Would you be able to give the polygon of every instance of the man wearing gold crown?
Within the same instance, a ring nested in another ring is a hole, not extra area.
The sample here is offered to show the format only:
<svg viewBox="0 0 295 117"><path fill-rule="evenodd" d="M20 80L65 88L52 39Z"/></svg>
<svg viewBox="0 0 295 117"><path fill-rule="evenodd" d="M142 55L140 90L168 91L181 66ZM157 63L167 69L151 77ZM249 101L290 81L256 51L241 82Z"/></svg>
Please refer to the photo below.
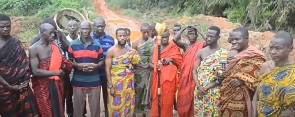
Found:
<svg viewBox="0 0 295 117"><path fill-rule="evenodd" d="M152 77L151 98L152 98L151 111L150 116L153 117L157 117L159 116L158 109L158 79L160 79L160 91L161 97L160 95L161 100L160 105L161 103L161 113L160 117L172 117L173 115L173 103L175 95L177 88L178 80L178 76L177 71L182 61L182 56L179 49L174 42L169 42L169 36L170 36L169 32L166 28L165 24L158 24L157 22L156 27L157 32L160 36L156 38L160 40L156 41L159 42L161 46L154 46L154 47L151 52L152 52L150 66L153 70L152 73ZM161 59L162 60L158 60L158 55L160 55ZM161 54L158 54L159 50L157 49L160 49ZM160 78L158 78L158 73L160 73ZM160 69L160 72L157 71L157 69Z"/></svg>
<svg viewBox="0 0 295 117"><path fill-rule="evenodd" d="M220 92L219 112L220 116L225 117L251 117L252 113L252 106L251 101L256 87L255 85L257 82L257 73L260 69L262 63L266 61L266 58L262 52L249 44L249 34L247 29L241 27L235 29L231 32L229 36L229 40L232 45L233 49L238 53L232 57L228 57L228 63L226 66L226 76L222 82L219 90ZM231 52L229 52L229 56L231 56Z"/></svg>
<svg viewBox="0 0 295 117"><path fill-rule="evenodd" d="M216 26L212 26L208 28L206 35L206 42L207 46L199 51L197 52L195 65L194 67L193 74L196 85L196 87L194 93L194 116L197 117L218 117L218 103L220 95L219 94L218 88L217 86L221 83L218 83L219 81L214 74L216 72L215 71L219 70L221 66L220 62L219 62L221 57L223 53L227 54L227 50L219 47L218 41L220 37L220 28ZM192 117L188 115L186 116L182 116L185 117Z"/></svg>

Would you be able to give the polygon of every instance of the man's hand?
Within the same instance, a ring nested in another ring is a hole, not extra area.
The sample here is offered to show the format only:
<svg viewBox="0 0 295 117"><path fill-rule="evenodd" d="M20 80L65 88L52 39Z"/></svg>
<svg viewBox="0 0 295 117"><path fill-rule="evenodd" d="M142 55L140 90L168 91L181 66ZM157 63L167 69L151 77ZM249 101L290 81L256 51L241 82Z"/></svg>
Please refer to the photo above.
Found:
<svg viewBox="0 0 295 117"><path fill-rule="evenodd" d="M75 66L78 70L83 70L84 67L86 67L85 63L76 63Z"/></svg>
<svg viewBox="0 0 295 117"><path fill-rule="evenodd" d="M16 91L21 91L23 89L27 88L29 85L29 80L25 81L21 83L19 84L21 85L12 85L11 87L11 85L7 87L9 90Z"/></svg>
<svg viewBox="0 0 295 117"><path fill-rule="evenodd" d="M91 72L96 69L97 69L97 64L91 63L85 63L85 68L84 66L83 71L90 72Z"/></svg>
<svg viewBox="0 0 295 117"><path fill-rule="evenodd" d="M244 85L244 82L236 78L233 79L232 78L229 85L233 87L238 87Z"/></svg>
<svg viewBox="0 0 295 117"><path fill-rule="evenodd" d="M113 96L114 96L115 93L114 88L113 86L111 89L110 87L110 95Z"/></svg>
<svg viewBox="0 0 295 117"><path fill-rule="evenodd" d="M58 76L63 77L65 73L64 71L60 69L58 72Z"/></svg>
<svg viewBox="0 0 295 117"><path fill-rule="evenodd" d="M201 86L197 88L198 92L197 94L198 98L198 99L202 99L203 96L206 95L207 92L203 89L205 88Z"/></svg>
<svg viewBox="0 0 295 117"><path fill-rule="evenodd" d="M160 69L162 64L161 61L158 61L156 68L159 69Z"/></svg>
<svg viewBox="0 0 295 117"><path fill-rule="evenodd" d="M164 64L162 65L169 65L171 61L172 63L173 59L169 58L164 58L160 61Z"/></svg>

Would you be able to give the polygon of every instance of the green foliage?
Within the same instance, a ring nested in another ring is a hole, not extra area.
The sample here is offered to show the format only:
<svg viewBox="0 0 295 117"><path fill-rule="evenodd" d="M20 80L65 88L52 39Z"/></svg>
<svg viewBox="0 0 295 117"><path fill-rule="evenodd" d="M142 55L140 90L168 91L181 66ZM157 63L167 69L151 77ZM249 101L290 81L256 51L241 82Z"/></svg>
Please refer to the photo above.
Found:
<svg viewBox="0 0 295 117"><path fill-rule="evenodd" d="M245 26L249 26L249 28L261 30L291 30L295 29L295 21L292 17L295 13L295 0L163 0L165 1L157 0L107 0L108 5L111 7L117 7L125 9L131 9L136 11L140 13L144 13L152 11L158 13L155 9L160 9L164 14L168 14L168 18L174 18L180 15L194 15L202 13L203 14L207 14L215 16L222 16L227 18L231 21L235 23L240 23Z"/></svg>

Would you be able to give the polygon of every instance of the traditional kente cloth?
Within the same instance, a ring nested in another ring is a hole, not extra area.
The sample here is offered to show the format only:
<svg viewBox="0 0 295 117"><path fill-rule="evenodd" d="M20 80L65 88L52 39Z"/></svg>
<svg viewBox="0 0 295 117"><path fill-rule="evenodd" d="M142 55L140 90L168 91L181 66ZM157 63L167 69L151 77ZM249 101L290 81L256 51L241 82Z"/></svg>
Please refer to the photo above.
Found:
<svg viewBox="0 0 295 117"><path fill-rule="evenodd" d="M32 84L36 99L39 113L41 117L64 117L64 108L63 104L64 94L64 84L63 79L58 76L44 77L38 77L34 76L32 79ZM48 59L39 60L39 69L54 71L59 71L60 69L64 69L66 73L70 73L72 69L72 63L68 60L63 57L61 51L55 44L51 44L52 49L52 53L51 57L47 58Z"/></svg>
<svg viewBox="0 0 295 117"><path fill-rule="evenodd" d="M149 38L146 42L142 44L137 47L137 51L140 56L140 61L136 68L134 72L135 74L135 87L136 99L135 112L138 113L146 112L151 102L150 97L150 86L151 80L150 82L151 75L151 71L149 67L150 58L151 54L151 48L153 47L154 43L152 38Z"/></svg>
<svg viewBox="0 0 295 117"><path fill-rule="evenodd" d="M221 117L251 117L252 113L252 103L251 105L253 94L254 96L254 90L256 89L255 85L257 82L258 74L259 70L260 72L261 64L266 61L266 58L263 53L259 50L252 46L249 46L247 49L237 54L233 59L229 61L226 67L227 69L227 76L223 81L220 88L220 93L221 97L220 99L219 108L220 112L219 113ZM238 87L233 87L229 86L230 80L234 78L237 78L245 83L245 85Z"/></svg>
<svg viewBox="0 0 295 117"><path fill-rule="evenodd" d="M220 96L218 86L207 91L207 94L202 97L202 99L197 99L199 98L197 96L198 92L197 88L195 88L194 97L194 116L197 117L218 117L218 106L219 98ZM202 60L200 65L197 70L198 70L198 80L200 84L200 86L204 87L215 80L216 80L216 76L214 74L215 71L219 70L221 66L219 62L221 53L222 53L228 50L226 50L222 48L220 49L214 53L206 57Z"/></svg>
<svg viewBox="0 0 295 117"><path fill-rule="evenodd" d="M111 93L108 93L108 107L109 115L112 117L124 117L131 116L134 114L135 100L135 96L134 77L134 73L127 67L133 64L138 64L140 61L140 57L136 50L132 49L128 46L126 46L126 53L116 57L112 58L111 77L111 81L115 92L114 97L109 94Z"/></svg>
<svg viewBox="0 0 295 117"><path fill-rule="evenodd" d="M293 112L295 115L295 65L291 65L279 68L275 68L269 73L263 75L259 77L259 85L257 89L258 91L258 98L259 100L257 106L258 116L261 117L279 117L279 116L282 112L288 108L290 108Z"/></svg>
<svg viewBox="0 0 295 117"><path fill-rule="evenodd" d="M182 56L179 49L174 42L170 42L170 43L161 53L161 58L170 58L174 60L177 64L179 66L177 66L171 63L170 65L165 66L161 66L161 72L160 77L161 83L161 117L173 117L173 104L178 83L178 68L181 64L182 60ZM158 115L158 97L157 93L158 79L158 73L156 67L158 60L158 46L155 46L155 48L153 52L153 57L152 62L154 66L155 66L153 71L152 72L152 80L151 95L152 101L150 117L157 117Z"/></svg>
<svg viewBox="0 0 295 117"><path fill-rule="evenodd" d="M7 43L4 47L0 49L0 76L2 76L5 81L11 85L19 85L23 82L29 80L31 75L29 68L29 60L26 54L25 50L22 45L22 42L17 39L13 37L10 37ZM7 89L0 85L0 113L2 117L31 117L38 116L38 112L36 106L35 97L33 93L31 88L29 86L21 91L12 91Z"/></svg>
<svg viewBox="0 0 295 117"><path fill-rule="evenodd" d="M194 115L194 109L193 104L194 96L195 82L193 78L193 71L196 59L196 53L203 48L203 47L205 43L204 41L202 42L197 42L193 45L187 49L183 55L183 62L180 68L180 74L178 91L177 98L177 111L180 117L193 117Z"/></svg>

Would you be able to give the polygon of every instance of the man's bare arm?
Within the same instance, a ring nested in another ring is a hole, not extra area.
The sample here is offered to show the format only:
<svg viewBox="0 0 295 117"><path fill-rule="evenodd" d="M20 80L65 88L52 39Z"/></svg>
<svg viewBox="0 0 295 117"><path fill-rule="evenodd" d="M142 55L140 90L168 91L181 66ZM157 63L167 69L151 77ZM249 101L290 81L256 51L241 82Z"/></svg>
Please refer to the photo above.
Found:
<svg viewBox="0 0 295 117"><path fill-rule="evenodd" d="M137 50L138 43L138 39L135 40L131 43L133 44L131 44L133 49Z"/></svg>
<svg viewBox="0 0 295 117"><path fill-rule="evenodd" d="M154 68L154 66L152 62L153 60L153 54L155 47L156 46L158 45L154 45L151 49L150 54L149 64L149 68L153 70Z"/></svg>
<svg viewBox="0 0 295 117"><path fill-rule="evenodd" d="M176 45L185 51L186 51L187 44L186 46L186 44L181 42L180 39L181 41L181 36L185 29L186 31L186 28L185 28L182 29L174 36L173 41Z"/></svg>
<svg viewBox="0 0 295 117"><path fill-rule="evenodd" d="M259 101L258 96L259 87L259 83L257 83L256 86L257 87L255 91L255 93L253 97L252 105L253 113L252 117L258 117L257 108L257 102ZM267 67L268 63L266 62L262 64L261 67L260 71L258 75L260 76L266 73L268 66Z"/></svg>
<svg viewBox="0 0 295 117"><path fill-rule="evenodd" d="M1 75L0 78L0 85L4 86L5 88L9 88L11 86Z"/></svg>
<svg viewBox="0 0 295 117"><path fill-rule="evenodd" d="M196 83L196 87L199 87L200 84L199 83L197 74L197 70L200 64L202 59L201 56L202 50L201 50L197 53L196 58L196 60L193 71L193 77Z"/></svg>
<svg viewBox="0 0 295 117"><path fill-rule="evenodd" d="M33 73L34 76L43 77L58 76L59 74L59 72L57 71L52 71L39 69L39 65L38 52L37 52L38 50L39 49L34 46L31 46L29 49L29 57L31 69Z"/></svg>
<svg viewBox="0 0 295 117"><path fill-rule="evenodd" d="M113 51L112 46L107 52L106 54L105 65L107 80L108 84L109 84L113 85L111 79L111 71L112 65L111 65L113 53Z"/></svg>
<svg viewBox="0 0 295 117"><path fill-rule="evenodd" d="M62 49L63 51L67 51L69 47L70 43L66 38L66 37L62 32L58 31L57 35L58 33L58 37L61 43L63 48Z"/></svg>

